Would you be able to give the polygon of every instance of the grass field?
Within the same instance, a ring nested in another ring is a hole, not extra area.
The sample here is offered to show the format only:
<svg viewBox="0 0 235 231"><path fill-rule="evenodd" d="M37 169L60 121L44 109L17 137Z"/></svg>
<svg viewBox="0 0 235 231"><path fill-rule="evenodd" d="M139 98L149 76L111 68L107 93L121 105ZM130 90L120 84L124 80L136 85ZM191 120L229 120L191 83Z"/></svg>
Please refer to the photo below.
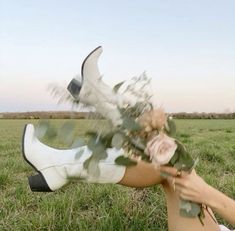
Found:
<svg viewBox="0 0 235 231"><path fill-rule="evenodd" d="M29 189L27 182L27 176L34 172L31 167L23 161L21 153L21 139L23 128L26 123L37 123L37 121L21 120L0 120L0 231L37 230L145 230L163 231L167 229L167 222L165 201L163 192L159 186L142 189L132 189L116 185L107 185L89 184L74 182L54 193L32 193ZM206 181L224 192L231 197L235 199L235 120L177 120L177 136L184 143L194 156L199 156L200 161L197 167L198 173L204 177ZM83 135L87 127L91 125L93 121L77 120L77 135ZM64 120L53 120L57 125L62 124ZM51 145L56 146L62 146L55 140ZM227 223L218 217L220 223Z"/></svg>

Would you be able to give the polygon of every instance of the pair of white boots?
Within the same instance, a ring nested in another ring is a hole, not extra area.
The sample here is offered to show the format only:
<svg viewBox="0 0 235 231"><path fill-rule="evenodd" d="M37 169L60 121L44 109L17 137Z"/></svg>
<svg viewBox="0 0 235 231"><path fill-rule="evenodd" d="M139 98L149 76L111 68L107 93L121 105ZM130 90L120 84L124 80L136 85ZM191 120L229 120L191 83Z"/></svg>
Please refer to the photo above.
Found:
<svg viewBox="0 0 235 231"><path fill-rule="evenodd" d="M29 184L32 191L48 192L57 190L69 182L70 178L79 178L92 183L117 183L121 180L125 173L125 166L120 166L115 164L115 159L119 156L123 154L123 150L118 150L114 148L107 150L108 156L106 159L100 161L98 165L100 170L99 176L91 176L83 166L84 162L92 155L91 151L85 146L77 148L64 150L55 149L40 142L35 135L35 130L32 124L25 125L22 142L22 150L24 159L39 173L37 175L29 177Z"/></svg>

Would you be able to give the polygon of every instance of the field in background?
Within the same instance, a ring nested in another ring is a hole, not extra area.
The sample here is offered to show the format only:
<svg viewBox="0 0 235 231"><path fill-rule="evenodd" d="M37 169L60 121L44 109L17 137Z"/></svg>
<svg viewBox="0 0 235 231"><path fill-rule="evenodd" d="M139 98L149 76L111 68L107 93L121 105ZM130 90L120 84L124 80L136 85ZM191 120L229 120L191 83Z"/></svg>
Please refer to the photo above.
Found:
<svg viewBox="0 0 235 231"><path fill-rule="evenodd" d="M70 111L69 111L36 111L32 112L9 112L1 113L0 111L0 119L72 119L70 118L77 119L94 119L101 118L101 115L97 113L93 112ZM170 113L170 115L177 119L235 119L235 112L225 113L207 113L203 112L199 113L198 112L188 113L184 112L180 112L178 113Z"/></svg>
<svg viewBox="0 0 235 231"><path fill-rule="evenodd" d="M167 224L166 209L164 195L160 186L156 186L143 189L132 189L116 185L108 185L88 184L73 182L58 192L50 193L32 193L29 189L27 182L27 176L33 173L32 168L23 161L21 153L21 138L24 125L30 122L36 124L37 120L6 120L2 119L0 122L0 230L15 231L20 230L116 230L167 230ZM198 173L204 177L206 181L224 192L235 199L235 120L218 120L176 120L178 130L177 136L187 147L194 156L199 156L200 160L197 168ZM77 120L77 135L83 135L87 128L92 126L92 120ZM57 140L53 141L47 141L50 145L61 147ZM62 124L64 120L52 120L52 122L58 125ZM226 224L220 217L218 222Z"/></svg>

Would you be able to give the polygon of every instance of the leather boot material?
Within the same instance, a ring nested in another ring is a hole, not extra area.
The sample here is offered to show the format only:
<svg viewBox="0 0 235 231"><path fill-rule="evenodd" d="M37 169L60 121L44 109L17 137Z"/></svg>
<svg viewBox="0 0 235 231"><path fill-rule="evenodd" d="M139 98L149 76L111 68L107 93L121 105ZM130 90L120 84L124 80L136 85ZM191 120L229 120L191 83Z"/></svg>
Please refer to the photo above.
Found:
<svg viewBox="0 0 235 231"><path fill-rule="evenodd" d="M25 126L25 131L23 137L23 155L26 161L38 172L42 175L51 191L54 191L60 188L69 182L70 178L82 179L84 181L94 183L117 183L124 177L126 166L120 166L115 164L115 159L119 156L123 154L123 150L121 148L120 150L113 148L107 150L108 157L98 163L100 174L97 176L93 176L89 174L87 170L83 166L84 162L92 155L92 153L87 146L78 147L78 148L60 150L62 149L56 149L48 146L39 141L35 134L35 130L33 124L29 124Z"/></svg>

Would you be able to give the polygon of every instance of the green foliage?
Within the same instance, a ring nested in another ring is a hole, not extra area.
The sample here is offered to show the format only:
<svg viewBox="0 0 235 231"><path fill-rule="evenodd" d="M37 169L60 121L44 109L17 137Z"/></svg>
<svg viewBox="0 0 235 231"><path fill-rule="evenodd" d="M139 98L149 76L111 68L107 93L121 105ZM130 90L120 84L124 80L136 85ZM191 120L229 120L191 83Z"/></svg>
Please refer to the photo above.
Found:
<svg viewBox="0 0 235 231"><path fill-rule="evenodd" d="M167 117L167 123L165 125L165 130L168 135L172 137L174 137L176 133L176 125L174 121L171 117Z"/></svg>
<svg viewBox="0 0 235 231"><path fill-rule="evenodd" d="M200 212L201 212L201 205L199 204L194 203L189 201L181 200L180 203L180 215L182 216L191 218L199 216Z"/></svg>
<svg viewBox="0 0 235 231"><path fill-rule="evenodd" d="M88 148L91 150L92 154L84 163L84 168L87 169L87 170L90 175L98 177L100 174L99 164L100 160L107 158L106 146L104 145L103 141L104 139L98 134L93 132L89 132L91 133L88 133L89 137L87 144Z"/></svg>
<svg viewBox="0 0 235 231"><path fill-rule="evenodd" d="M122 148L123 145L125 141L125 137L124 134L117 132L117 134L116 132L112 138L111 144L113 148L114 147L118 149Z"/></svg>
<svg viewBox="0 0 235 231"><path fill-rule="evenodd" d="M65 122L61 127L58 132L58 137L60 141L66 144L71 144L74 138L75 122L71 120L69 120Z"/></svg>
<svg viewBox="0 0 235 231"><path fill-rule="evenodd" d="M46 137L48 139L52 139L56 137L57 135L57 131L55 127L47 120L43 120L39 121L39 122L36 127L36 132L35 130L36 135L38 138L39 139L43 139L41 138Z"/></svg>
<svg viewBox="0 0 235 231"><path fill-rule="evenodd" d="M117 84L113 87L114 92L118 92L119 88L126 82L124 81L121 82Z"/></svg>
<svg viewBox="0 0 235 231"><path fill-rule="evenodd" d="M137 164L137 162L133 160L128 157L122 156L120 156L115 159L115 163L118 165L129 166L133 166Z"/></svg>
<svg viewBox="0 0 235 231"><path fill-rule="evenodd" d="M178 161L180 153L179 155L179 151L178 153L177 150L171 159L169 163L171 166L174 166L177 161Z"/></svg>
<svg viewBox="0 0 235 231"><path fill-rule="evenodd" d="M0 190L0 231L9 231L46 230L156 230L167 231L167 219L166 202L164 198L164 193L160 186L151 187L143 190L138 190L117 185L105 184L85 184L77 181L73 182L64 188L54 193L32 193L29 189L27 180L27 176L34 174L34 170L27 164L23 160L21 152L21 139L23 128L26 123L32 123L37 124L37 120L0 120L0 167L1 171ZM196 168L197 172L209 183L221 190L229 196L235 198L235 157L234 153L235 149L234 143L235 137L235 120L175 120L179 134L189 134L191 142L187 144L187 150L192 153L194 158L199 156L200 161ZM77 136L85 138L85 133L92 123L98 124L89 120L75 120L75 132ZM54 139L43 139L47 144L58 148L67 148L69 144L61 144L57 137ZM66 120L52 120L52 124L59 129ZM218 222L227 226L231 229L234 228L224 220L217 216ZM100 120L99 126L103 127L105 122ZM227 133L225 129L231 129L233 133Z"/></svg>
<svg viewBox="0 0 235 231"><path fill-rule="evenodd" d="M123 128L128 130L129 131L133 132L135 131L139 131L143 128L139 125L139 123L134 120L136 119L126 116L123 117L123 122L122 126Z"/></svg>
<svg viewBox="0 0 235 231"><path fill-rule="evenodd" d="M180 170L189 171L191 170L194 165L194 161L192 157L181 142L177 141L176 140L177 146L176 153L176 157L173 158L173 161L171 160L170 162L174 162L174 164L173 166Z"/></svg>
<svg viewBox="0 0 235 231"><path fill-rule="evenodd" d="M82 147L82 146L86 145L86 143L84 139L83 138L79 138L79 137L75 139L72 144L71 147L72 148Z"/></svg>
<svg viewBox="0 0 235 231"><path fill-rule="evenodd" d="M183 170L189 172L195 167L196 163L193 159L191 155L186 149L185 147L180 141L176 140L177 148L174 155L171 159L169 163L169 165L173 166L179 170ZM202 216L200 216L202 212L202 208L201 205L193 202L182 200L180 200L180 214L181 216L193 218L194 217L199 217L200 221L202 221ZM173 128L174 134L176 131L176 127L174 124L174 130ZM168 126L170 127L169 123L168 121ZM168 131L170 134L170 129ZM198 158L197 161L198 163Z"/></svg>
<svg viewBox="0 0 235 231"><path fill-rule="evenodd" d="M99 156L95 155L93 155L87 159L84 163L83 165L85 169L87 169L88 174L94 177L98 177L100 174L100 170L98 165L100 160ZM104 155L106 154L107 156L106 152Z"/></svg>
<svg viewBox="0 0 235 231"><path fill-rule="evenodd" d="M138 137L133 137L129 138L130 143L133 147L134 148L138 149L139 150L144 154L144 152L146 145L145 140L140 138L141 137L136 136Z"/></svg>

